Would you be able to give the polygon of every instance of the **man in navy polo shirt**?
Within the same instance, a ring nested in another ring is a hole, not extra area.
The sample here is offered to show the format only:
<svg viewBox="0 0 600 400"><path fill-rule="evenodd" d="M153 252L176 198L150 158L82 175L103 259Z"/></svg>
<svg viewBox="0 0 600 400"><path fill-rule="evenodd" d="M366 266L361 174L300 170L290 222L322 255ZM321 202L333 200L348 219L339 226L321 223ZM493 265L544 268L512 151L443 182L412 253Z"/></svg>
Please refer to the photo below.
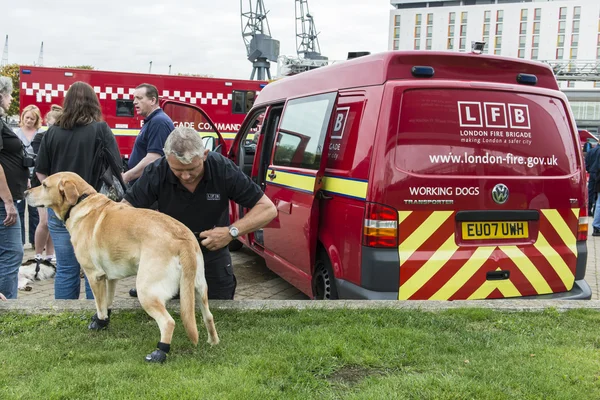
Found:
<svg viewBox="0 0 600 400"><path fill-rule="evenodd" d="M199 135L191 128L178 127L169 135L164 148L165 156L148 165L141 176L127 192L123 201L135 207L149 208L153 203L158 202L158 210L180 221L198 236L204 257L209 299L233 299L236 286L228 245L234 239L263 227L277 216L277 211L274 205L261 189L230 160L217 153L205 150ZM230 199L249 209L243 218L230 225L229 208Z"/></svg>
<svg viewBox="0 0 600 400"><path fill-rule="evenodd" d="M145 83L138 86L134 92L134 106L138 114L145 117L143 125L135 141L134 147L130 156L128 163L128 171L123 174L123 179L126 183L133 182L140 177L146 166L164 155L163 150L167 138L174 128L174 124L169 116L163 112L159 105L159 99L157 87Z"/></svg>

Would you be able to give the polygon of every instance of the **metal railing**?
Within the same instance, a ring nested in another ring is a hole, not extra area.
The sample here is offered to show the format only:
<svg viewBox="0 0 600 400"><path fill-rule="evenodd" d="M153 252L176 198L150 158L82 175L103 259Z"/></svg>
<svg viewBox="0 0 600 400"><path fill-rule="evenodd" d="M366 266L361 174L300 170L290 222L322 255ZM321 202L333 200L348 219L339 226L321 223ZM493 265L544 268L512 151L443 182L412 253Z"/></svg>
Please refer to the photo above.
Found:
<svg viewBox="0 0 600 400"><path fill-rule="evenodd" d="M549 65L553 70L557 80L570 81L600 81L600 60L539 60Z"/></svg>

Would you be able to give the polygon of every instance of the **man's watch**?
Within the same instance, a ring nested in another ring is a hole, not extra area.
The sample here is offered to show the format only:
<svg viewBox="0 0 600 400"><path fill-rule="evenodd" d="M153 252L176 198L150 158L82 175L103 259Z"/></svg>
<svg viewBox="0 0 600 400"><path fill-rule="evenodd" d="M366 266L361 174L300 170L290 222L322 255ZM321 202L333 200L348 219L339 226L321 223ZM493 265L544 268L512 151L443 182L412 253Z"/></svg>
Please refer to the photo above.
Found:
<svg viewBox="0 0 600 400"><path fill-rule="evenodd" d="M234 226L230 226L229 229L229 234L234 238L232 239L237 239L237 238L239 234L239 229Z"/></svg>

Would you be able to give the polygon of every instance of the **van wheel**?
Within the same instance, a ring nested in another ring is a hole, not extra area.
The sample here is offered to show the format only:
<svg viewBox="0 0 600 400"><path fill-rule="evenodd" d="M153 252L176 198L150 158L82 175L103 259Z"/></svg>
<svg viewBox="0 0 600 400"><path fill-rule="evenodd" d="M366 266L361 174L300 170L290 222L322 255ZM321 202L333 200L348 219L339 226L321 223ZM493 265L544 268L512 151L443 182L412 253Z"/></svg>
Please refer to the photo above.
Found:
<svg viewBox="0 0 600 400"><path fill-rule="evenodd" d="M230 242L228 246L229 251L234 252L238 251L239 250L243 247L243 243L238 240L234 240Z"/></svg>
<svg viewBox="0 0 600 400"><path fill-rule="evenodd" d="M313 292L315 300L333 300L338 299L337 288L336 290L334 275L327 255L322 253L316 261L315 270L313 278Z"/></svg>

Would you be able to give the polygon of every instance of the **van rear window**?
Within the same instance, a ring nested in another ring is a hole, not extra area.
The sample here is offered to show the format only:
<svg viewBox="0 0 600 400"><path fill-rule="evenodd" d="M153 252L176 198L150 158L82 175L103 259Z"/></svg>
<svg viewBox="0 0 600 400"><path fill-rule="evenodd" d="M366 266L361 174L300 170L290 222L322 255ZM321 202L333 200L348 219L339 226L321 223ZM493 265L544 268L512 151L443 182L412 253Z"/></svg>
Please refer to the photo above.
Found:
<svg viewBox="0 0 600 400"><path fill-rule="evenodd" d="M468 90L435 90L419 89L404 92L402 101L396 151L396 166L407 172L431 175L489 176L518 175L541 176L560 176L574 173L577 169L574 136L568 123L563 103L558 99L544 96L496 91Z"/></svg>

